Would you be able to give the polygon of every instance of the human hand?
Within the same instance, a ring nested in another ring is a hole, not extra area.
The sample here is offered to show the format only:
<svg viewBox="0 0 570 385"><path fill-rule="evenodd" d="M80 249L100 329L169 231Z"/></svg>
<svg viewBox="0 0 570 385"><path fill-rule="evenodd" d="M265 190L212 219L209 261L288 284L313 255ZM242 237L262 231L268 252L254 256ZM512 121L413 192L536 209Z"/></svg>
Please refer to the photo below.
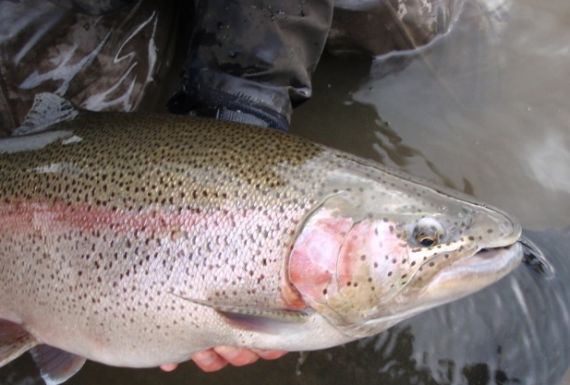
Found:
<svg viewBox="0 0 570 385"><path fill-rule="evenodd" d="M229 363L234 366L242 366L254 363L259 359L272 360L277 359L285 355L288 352L278 351L260 350L240 348L225 346L220 346L196 353L192 356L192 360L205 372L213 372L221 369ZM167 372L175 370L178 364L166 364L159 367L163 370Z"/></svg>

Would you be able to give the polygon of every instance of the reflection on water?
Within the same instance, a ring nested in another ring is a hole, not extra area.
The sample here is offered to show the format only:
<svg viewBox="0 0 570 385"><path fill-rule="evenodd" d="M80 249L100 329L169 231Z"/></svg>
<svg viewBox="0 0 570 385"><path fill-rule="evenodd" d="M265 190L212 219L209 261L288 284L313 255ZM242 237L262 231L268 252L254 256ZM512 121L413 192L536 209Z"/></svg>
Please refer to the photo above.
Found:
<svg viewBox="0 0 570 385"><path fill-rule="evenodd" d="M472 194L472 187L466 179L456 184L448 177L437 169L436 165L426 157L420 149L406 144L396 130L392 128L389 122L383 120L372 106L365 103L353 102L352 97L362 81L367 79L370 71L370 62L362 58L350 58L351 71L345 73L346 61L326 56L320 66L321 72L317 72L314 81L318 94L307 106L299 109L293 117L292 132L339 149L354 153L409 172L423 168L427 171L423 174L416 172L416 174L439 183ZM317 111L328 111L324 115Z"/></svg>
<svg viewBox="0 0 570 385"><path fill-rule="evenodd" d="M467 1L459 21L447 37L414 55L393 55L374 60L369 77L367 64L363 62L347 71L345 60L329 58L315 80L318 85L316 99L297 112L294 130L316 140L368 157L467 192L514 213L527 228L549 228L570 225L570 17L570 4L566 1ZM570 268L568 231L528 234L544 250L556 273L552 278L526 265L492 288L466 299L419 316L378 337L374 346L395 346L396 351L407 350L407 345L396 337L409 335L414 347L406 362L368 351L364 356L382 357L383 364L374 366L382 373L392 371L392 379L407 383L432 384L538 384L553 385L559 383L570 362L570 340L567 329L568 321ZM564 380L565 385L570 384L570 371ZM356 345L368 346L369 340ZM317 112L327 110L326 117Z"/></svg>
<svg viewBox="0 0 570 385"><path fill-rule="evenodd" d="M372 78L339 72L328 74L333 89L339 75L352 77L351 95L344 95L345 101L363 110L368 106L367 115L379 115L394 128L404 145L421 151L422 158L413 153L404 168L411 173L441 181L441 175L448 177L455 185L462 186L464 180L468 180L476 196L515 214L527 227L538 228L567 225L570 211L570 163L568 159L570 151L570 27L570 4L565 0L521 0L517 1L466 1L461 17L450 35L413 56L392 56L376 60L372 66ZM386 150L377 144L391 139L369 123L375 121L364 116L351 115L353 119L345 118L348 125L337 130L335 125L327 126L325 135L322 126L316 129L322 133L311 136L333 144L349 136L359 136L358 145L349 150L382 159L386 157ZM307 128L302 119L314 112L329 107L328 121L335 122L340 114L351 114L348 109L338 109L324 101L325 105L315 103L300 111L298 131L304 133ZM438 171L434 174L423 158L429 159ZM364 124L367 134L365 139L360 132ZM368 130L375 130L380 139L376 138Z"/></svg>
<svg viewBox="0 0 570 385"><path fill-rule="evenodd" d="M451 185L504 208L518 216L526 227L538 228L570 225L570 98L570 27L570 3L559 1L528 1L466 1L463 14L450 35L415 55L401 55L379 58L371 65L372 77L368 76L367 63L360 63L347 72L344 60L329 58L315 80L320 88L329 87L326 91L317 92L316 99L296 114L295 130L316 140L375 159L442 184ZM367 367L366 358L373 357L379 360L369 369L366 383L437 384L558 384L570 362L570 336L567 329L570 295L570 235L566 232L527 233L545 252L555 271L553 278L525 265L510 276L487 290L453 304L430 311L398 326L374 339L362 341L353 346L360 352L350 364L361 369ZM563 382L570 385L570 371ZM328 110L325 117L315 111Z"/></svg>
<svg viewBox="0 0 570 385"><path fill-rule="evenodd" d="M525 233L544 253L555 273L542 272L536 265L523 265L510 276L480 293L413 318L376 337L329 350L309 353L301 361L296 353L275 362L264 362L245 368L229 368L214 374L204 374L189 364L168 375L155 369L120 369L89 363L69 384L246 384L288 384L310 385L335 384L501 385L505 384L542 385L570 384L570 373L562 380L570 359L570 230L543 230L570 225L570 51L570 3L566 0L469 1L453 32L415 56L385 58L372 64L365 60L325 58L315 78L316 98L295 113L294 132L459 189L514 213L526 226L536 230ZM25 357L0 370L5 385L39 384L33 364Z"/></svg>
<svg viewBox="0 0 570 385"><path fill-rule="evenodd" d="M563 133L551 133L545 135L542 141L537 144L529 154L529 164L533 177L546 188L552 190L558 190L564 192L570 191L570 178L567 177L570 175L570 136Z"/></svg>

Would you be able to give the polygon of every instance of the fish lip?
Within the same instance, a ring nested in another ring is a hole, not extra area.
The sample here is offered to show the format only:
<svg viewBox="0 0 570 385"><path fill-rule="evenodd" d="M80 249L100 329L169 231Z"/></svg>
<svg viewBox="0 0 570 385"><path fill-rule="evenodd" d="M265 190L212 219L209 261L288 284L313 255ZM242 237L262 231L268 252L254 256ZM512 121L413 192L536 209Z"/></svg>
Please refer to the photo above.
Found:
<svg viewBox="0 0 570 385"><path fill-rule="evenodd" d="M446 275L457 273L464 269L467 276L473 273L468 269L474 267L478 269L478 274L482 274L486 273L493 274L497 274L503 276L516 268L522 260L523 256L523 246L521 242L516 241L503 246L481 249L476 253L469 257L459 259L443 269L436 275L442 277Z"/></svg>
<svg viewBox="0 0 570 385"><path fill-rule="evenodd" d="M474 258L474 257L487 259L491 258L496 254L502 251L511 251L515 249L520 247L522 252L523 245L520 241L516 241L509 244L505 244L504 246L500 246L489 248L483 248L481 249L471 257L465 258L466 260Z"/></svg>

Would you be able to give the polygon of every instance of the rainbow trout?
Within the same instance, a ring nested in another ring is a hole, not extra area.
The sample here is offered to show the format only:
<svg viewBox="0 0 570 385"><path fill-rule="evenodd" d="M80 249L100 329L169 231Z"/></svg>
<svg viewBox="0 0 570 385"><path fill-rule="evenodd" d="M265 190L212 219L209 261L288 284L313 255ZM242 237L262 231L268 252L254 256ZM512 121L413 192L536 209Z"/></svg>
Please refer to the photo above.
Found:
<svg viewBox="0 0 570 385"><path fill-rule="evenodd" d="M220 345L295 351L325 348L375 334L426 309L463 297L495 282L515 268L521 260L520 226L503 212L388 169L375 163L300 138L266 129L220 121L168 115L81 112L54 95L41 94L17 135L0 141L0 367L30 349L48 384L60 383L80 369L86 359L117 366L146 367L188 360L194 352Z"/></svg>

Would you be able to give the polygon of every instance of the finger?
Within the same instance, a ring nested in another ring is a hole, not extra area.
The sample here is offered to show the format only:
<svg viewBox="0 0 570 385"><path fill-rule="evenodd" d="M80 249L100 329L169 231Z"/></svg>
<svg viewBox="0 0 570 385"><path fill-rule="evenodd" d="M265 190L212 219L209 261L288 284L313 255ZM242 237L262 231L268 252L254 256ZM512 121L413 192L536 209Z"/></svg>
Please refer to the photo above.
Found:
<svg viewBox="0 0 570 385"><path fill-rule="evenodd" d="M255 362L260 358L257 354L252 351L248 349L232 347L228 346L220 346L214 348L215 352L217 353L231 364L234 366L242 366L250 364Z"/></svg>
<svg viewBox="0 0 570 385"><path fill-rule="evenodd" d="M176 369L178 365L176 364L164 364L160 366L161 371L170 372Z"/></svg>
<svg viewBox="0 0 570 385"><path fill-rule="evenodd" d="M227 365L227 361L219 355L212 349L207 350L196 353L192 356L192 360L196 363L196 365L206 372L211 372L216 371L221 369Z"/></svg>
<svg viewBox="0 0 570 385"><path fill-rule="evenodd" d="M282 357L288 353L287 351L267 350L253 350L257 355L263 359L268 360L274 360Z"/></svg>

